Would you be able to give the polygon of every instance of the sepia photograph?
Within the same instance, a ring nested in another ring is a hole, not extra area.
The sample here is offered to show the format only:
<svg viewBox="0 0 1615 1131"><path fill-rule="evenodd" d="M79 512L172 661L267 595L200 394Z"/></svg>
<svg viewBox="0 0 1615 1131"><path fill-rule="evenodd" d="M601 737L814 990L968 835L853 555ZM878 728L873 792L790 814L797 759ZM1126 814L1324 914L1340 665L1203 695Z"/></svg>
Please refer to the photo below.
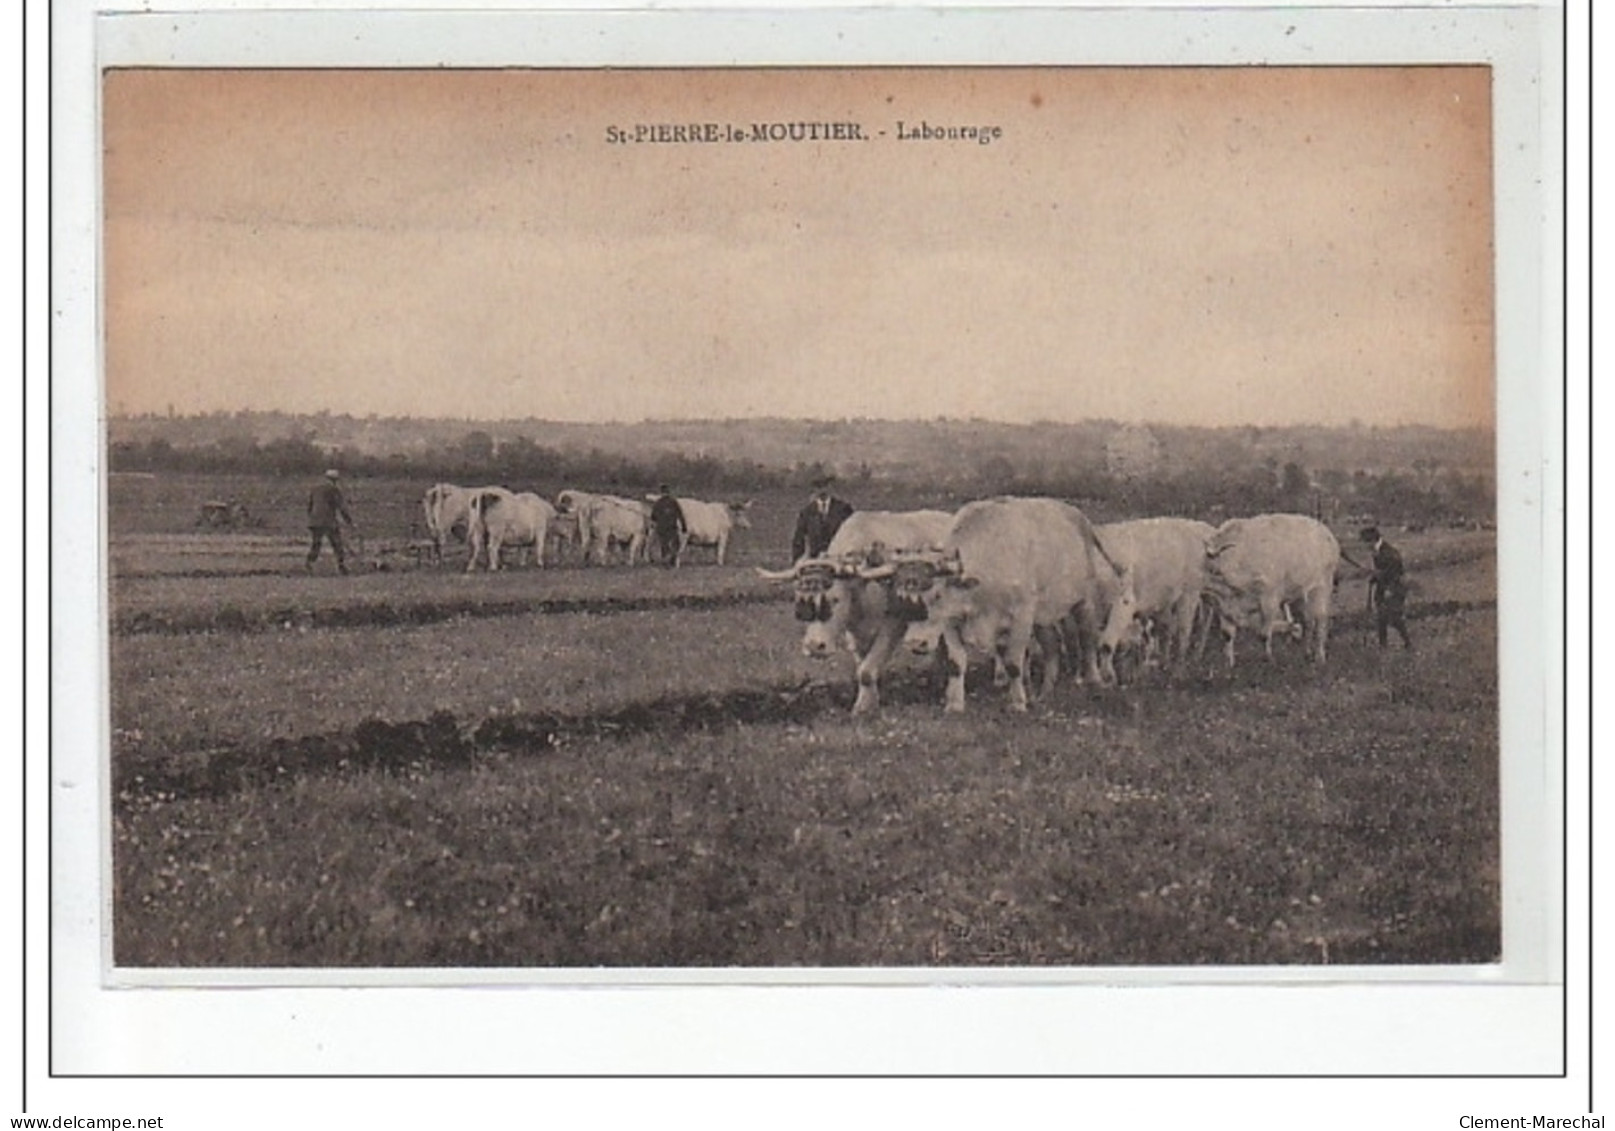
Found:
<svg viewBox="0 0 1615 1131"><path fill-rule="evenodd" d="M101 78L111 965L119 969L476 968L577 969L1487 966L1502 960L1492 72L1487 66L562 69L107 69Z"/></svg>

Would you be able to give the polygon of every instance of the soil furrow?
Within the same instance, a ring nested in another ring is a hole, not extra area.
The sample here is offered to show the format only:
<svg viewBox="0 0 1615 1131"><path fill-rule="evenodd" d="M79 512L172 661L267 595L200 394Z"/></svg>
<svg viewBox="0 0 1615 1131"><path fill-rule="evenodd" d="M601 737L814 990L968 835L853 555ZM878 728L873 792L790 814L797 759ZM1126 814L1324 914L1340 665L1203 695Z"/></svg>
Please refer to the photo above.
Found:
<svg viewBox="0 0 1615 1131"><path fill-rule="evenodd" d="M806 724L825 715L845 713L854 694L851 683L816 681L804 684L777 684L718 693L671 696L593 714L525 713L497 714L469 723L444 710L423 719L394 722L371 717L349 730L184 752L144 750L139 742L123 744L112 752L114 797L122 803L141 796L214 796L303 774L369 769L409 773L470 763L480 755L497 752L531 755L547 753L575 742L647 733L676 734L755 725ZM935 672L890 672L882 682L882 699L891 706L936 702L941 684ZM1496 601L1445 601L1409 608L1410 621L1495 609ZM1361 612L1336 617L1335 626L1343 630L1371 628L1371 618ZM972 682L991 678L987 665L972 665ZM1090 708L1104 713L1106 704L1096 699ZM1246 665L1261 662L1247 656Z"/></svg>
<svg viewBox="0 0 1615 1131"><path fill-rule="evenodd" d="M194 633L260 633L281 630L378 627L431 625L460 618L480 619L528 615L584 614L597 616L674 609L693 611L781 603L790 599L789 589L768 591L628 597L429 601L398 604L388 601L366 602L317 608L291 606L250 609L229 605L209 610L139 610L113 616L111 630L114 635L180 635Z"/></svg>

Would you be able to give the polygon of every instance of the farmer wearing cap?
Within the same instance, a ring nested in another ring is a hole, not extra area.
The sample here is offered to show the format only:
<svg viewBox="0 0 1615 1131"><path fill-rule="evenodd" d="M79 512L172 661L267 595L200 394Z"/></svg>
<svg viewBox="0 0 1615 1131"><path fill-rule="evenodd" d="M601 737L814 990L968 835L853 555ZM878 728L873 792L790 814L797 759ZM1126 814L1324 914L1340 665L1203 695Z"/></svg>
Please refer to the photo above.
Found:
<svg viewBox="0 0 1615 1131"><path fill-rule="evenodd" d="M812 481L813 493L808 503L799 513L792 543L792 561L799 561L806 557L817 557L826 552L833 537L842 524L853 512L853 507L843 500L832 495L829 490L833 477L822 477Z"/></svg>
<svg viewBox="0 0 1615 1131"><path fill-rule="evenodd" d="M1394 627L1403 640L1405 649L1412 648L1404 617L1407 589L1404 563L1401 555L1382 535L1377 527L1370 526L1363 529L1360 534L1361 541L1372 547L1372 573L1369 577L1368 607L1375 612L1378 641L1382 649L1388 645L1388 629Z"/></svg>
<svg viewBox="0 0 1615 1131"><path fill-rule="evenodd" d="M322 539L329 540L341 573L347 575L346 555L340 531L339 520L351 528L354 524L339 485L339 471L332 469L326 471L324 479L311 490L308 501L308 524L311 535L311 544L305 563L306 572L312 573L314 564L320 553Z"/></svg>
<svg viewBox="0 0 1615 1131"><path fill-rule="evenodd" d="M650 522L657 539L662 564L666 569L677 566L687 528L686 520L681 507L667 485L659 487L659 497L653 502L650 513Z"/></svg>

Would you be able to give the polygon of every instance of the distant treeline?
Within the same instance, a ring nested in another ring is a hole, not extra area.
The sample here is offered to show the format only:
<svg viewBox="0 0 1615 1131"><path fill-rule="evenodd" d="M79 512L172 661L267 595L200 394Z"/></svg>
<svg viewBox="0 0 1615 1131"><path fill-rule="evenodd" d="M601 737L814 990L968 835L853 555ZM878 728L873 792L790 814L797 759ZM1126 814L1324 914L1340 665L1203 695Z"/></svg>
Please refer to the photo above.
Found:
<svg viewBox="0 0 1615 1131"><path fill-rule="evenodd" d="M595 449L583 452L560 451L518 437L495 446L488 433L468 433L461 443L428 457L404 452L372 454L319 444L308 437L281 437L261 443L250 439L181 447L160 436L144 442L116 441L109 446L109 466L112 471L309 475L334 466L349 475L418 478L424 481L496 482L564 479L636 490L674 482L693 488L770 488L805 483L830 472L823 463L791 469L671 452L643 458Z"/></svg>
<svg viewBox="0 0 1615 1131"><path fill-rule="evenodd" d="M1126 479L1099 474L1089 478L1045 484L1018 479L1002 486L1001 493L1050 495L1077 500L1099 520L1140 515L1181 515L1215 521L1228 517L1269 512L1309 513L1333 523L1358 518L1381 522L1434 524L1490 522L1494 516L1494 491L1487 477L1448 472L1429 475L1362 471L1309 473L1290 463L1293 474L1271 474L1266 467L1229 468L1221 473Z"/></svg>
<svg viewBox="0 0 1615 1131"><path fill-rule="evenodd" d="M1145 429L1108 423L1015 426L981 422L797 422L761 421L756 426L780 436L770 455L752 443L733 445L746 454L736 455L701 429L727 432L743 422L578 426L580 436L611 441L610 447L541 445L525 434L471 427L438 444L388 450L335 444L305 417L303 428L265 438L240 427L221 431L216 418L141 418L110 423L109 466L114 471L309 476L334 465L349 475L457 482L566 482L635 494L665 483L693 495L805 488L820 476L837 475L842 491L880 493L909 484L962 495L1039 494L1080 500L1098 512L1212 515L1288 510L1338 517L1361 514L1392 521L1488 520L1493 516L1495 491L1487 435L1436 429ZM703 438L699 450L689 450L692 434Z"/></svg>

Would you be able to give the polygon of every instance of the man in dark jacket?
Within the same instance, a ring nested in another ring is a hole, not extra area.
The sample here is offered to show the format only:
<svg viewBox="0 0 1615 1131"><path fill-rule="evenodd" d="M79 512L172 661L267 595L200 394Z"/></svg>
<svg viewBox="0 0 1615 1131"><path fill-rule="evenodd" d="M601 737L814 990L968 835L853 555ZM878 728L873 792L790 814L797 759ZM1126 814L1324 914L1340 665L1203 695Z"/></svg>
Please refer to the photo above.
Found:
<svg viewBox="0 0 1615 1131"><path fill-rule="evenodd" d="M792 543L792 561L799 561L806 557L816 557L825 553L837 530L853 512L853 506L830 494L831 478L822 478L813 481L814 492L809 502L799 513Z"/></svg>
<svg viewBox="0 0 1615 1131"><path fill-rule="evenodd" d="M338 482L340 477L336 469L326 471L324 479L311 490L308 501L308 525L311 535L311 543L305 563L306 572L312 573L314 564L320 553L322 538L329 541L342 574L347 575L346 555L338 520L352 528L353 522Z"/></svg>
<svg viewBox="0 0 1615 1131"><path fill-rule="evenodd" d="M1388 645L1388 630L1394 627L1402 639L1405 649L1411 649L1412 645L1405 623L1405 608L1407 592L1404 562L1399 552L1384 539L1377 527L1367 527L1361 531L1360 540L1372 547L1373 570L1369 580L1369 608L1375 612L1378 642L1382 648Z"/></svg>
<svg viewBox="0 0 1615 1131"><path fill-rule="evenodd" d="M657 539L662 565L666 568L676 567L683 547L687 524L679 503L672 495L668 486L664 485L660 487L659 496L652 504L650 515L652 529Z"/></svg>

